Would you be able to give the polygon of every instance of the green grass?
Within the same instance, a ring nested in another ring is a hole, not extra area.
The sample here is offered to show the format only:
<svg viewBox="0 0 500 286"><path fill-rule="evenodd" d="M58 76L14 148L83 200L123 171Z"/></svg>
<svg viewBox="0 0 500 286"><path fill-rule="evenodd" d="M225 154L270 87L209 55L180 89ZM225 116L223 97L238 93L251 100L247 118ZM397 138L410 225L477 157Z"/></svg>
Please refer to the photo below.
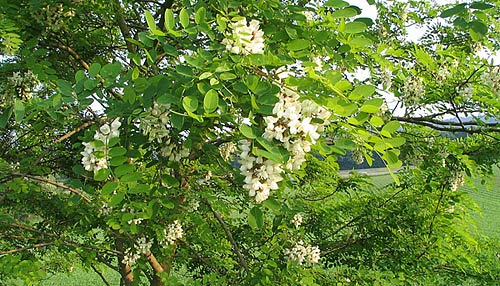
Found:
<svg viewBox="0 0 500 286"><path fill-rule="evenodd" d="M104 286L106 285L103 281L98 274L93 271L87 272L80 267L76 266L72 272L58 273L48 277L40 282L39 286ZM103 267L102 271L104 276L109 284L113 286L119 286L120 277L118 273L104 267Z"/></svg>
<svg viewBox="0 0 500 286"><path fill-rule="evenodd" d="M496 168L494 171L494 176L491 181L481 184L480 178L474 178L459 189L468 193L468 194L476 203L481 208L481 212L473 214L473 217L480 231L486 235L493 238L500 238L500 169ZM393 182L393 180L390 175L377 175L371 177L373 184L377 187L382 187Z"/></svg>

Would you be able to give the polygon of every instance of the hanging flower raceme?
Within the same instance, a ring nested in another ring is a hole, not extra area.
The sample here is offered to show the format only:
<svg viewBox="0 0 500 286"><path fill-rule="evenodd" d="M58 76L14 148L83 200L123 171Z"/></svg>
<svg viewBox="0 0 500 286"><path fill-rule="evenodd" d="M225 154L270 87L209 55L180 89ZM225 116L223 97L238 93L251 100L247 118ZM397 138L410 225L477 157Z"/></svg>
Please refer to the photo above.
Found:
<svg viewBox="0 0 500 286"><path fill-rule="evenodd" d="M319 262L320 256L320 250L317 246L313 246L306 244L301 240L295 244L293 248L285 250L285 254L290 258L288 259L297 261L301 265L305 262L312 264Z"/></svg>
<svg viewBox="0 0 500 286"><path fill-rule="evenodd" d="M246 18L244 18L236 22L230 23L229 26L232 30L232 33L229 33L222 43L226 45L226 49L231 52L237 54L241 54L245 55L252 54L262 54L264 51L264 32L259 28L260 24L258 20L252 20L248 24Z"/></svg>
<svg viewBox="0 0 500 286"><path fill-rule="evenodd" d="M173 223L168 226L168 228L163 231L164 236L163 238L167 245L170 245L174 243L177 239L181 239L183 236L183 231L182 226L179 221L180 220L175 220Z"/></svg>
<svg viewBox="0 0 500 286"><path fill-rule="evenodd" d="M496 66L489 69L489 70L484 72L481 76L481 81L485 83L487 85L496 93L500 93L500 66Z"/></svg>
<svg viewBox="0 0 500 286"><path fill-rule="evenodd" d="M311 152L311 146L316 143L328 122L328 120L331 114L323 107L310 100L299 101L299 95L294 91L288 88L284 88L284 90L280 95L280 100L275 105L272 112L276 115L264 117L264 120L267 125L263 137L269 141L276 140L281 142L282 146L289 151L290 155L286 165L252 154L251 149L251 141L246 139L239 142L239 147L241 151L239 155L240 168L241 174L245 176L245 183L243 187L248 191L250 196L254 196L256 202L261 202L269 197L270 191L278 189L278 183L283 180L281 175L285 169L292 170L298 170L305 161L306 153Z"/></svg>
<svg viewBox="0 0 500 286"><path fill-rule="evenodd" d="M316 143L328 123L328 120L331 114L326 108L320 106L311 100L299 101L299 95L294 91L288 88L284 88L284 90L280 95L280 100L275 105L273 109L274 116L268 116L264 118L267 125L263 137L269 140L275 139L283 143L283 145L290 153L290 157L284 168L292 171L300 169L301 165L306 161L305 156L311 150L311 146Z"/></svg>
<svg viewBox="0 0 500 286"><path fill-rule="evenodd" d="M284 179L280 175L283 171L282 164L273 161L260 156L257 156L251 153L251 141L244 139L246 140L241 140L239 145L241 152L239 157L239 161L241 165L240 168L241 173L245 176L243 189L244 188L249 191L250 196L255 197L255 201L258 203L264 201L269 197L270 191L278 189L278 183Z"/></svg>
<svg viewBox="0 0 500 286"><path fill-rule="evenodd" d="M418 104L424 96L425 94L425 89L424 82L423 78L417 77L412 77L406 81L405 82L402 88L402 98L404 102L407 106L412 106Z"/></svg>
<svg viewBox="0 0 500 286"><path fill-rule="evenodd" d="M183 145L174 140L170 133L170 104L161 104L155 102L152 107L147 110L147 115L140 120L140 127L142 130L144 135L147 136L149 141L158 143L162 145L161 151L161 155L171 161L179 161L183 158L186 158L189 154L190 150Z"/></svg>
<svg viewBox="0 0 500 286"><path fill-rule="evenodd" d="M116 118L111 124L106 123L99 128L96 132L94 136L95 141L81 143L86 147L82 153L81 151L82 159L82 164L87 171L92 171L96 172L102 169L108 168L108 146L109 142L112 138L116 138L120 135L119 131L119 127L121 126L120 118Z"/></svg>

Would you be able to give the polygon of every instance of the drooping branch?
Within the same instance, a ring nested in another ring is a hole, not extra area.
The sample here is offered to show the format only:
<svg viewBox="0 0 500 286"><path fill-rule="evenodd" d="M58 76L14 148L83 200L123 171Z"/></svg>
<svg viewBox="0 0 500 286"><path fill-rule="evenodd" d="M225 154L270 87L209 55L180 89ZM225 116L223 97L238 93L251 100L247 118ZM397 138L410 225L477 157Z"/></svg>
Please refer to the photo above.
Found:
<svg viewBox="0 0 500 286"><path fill-rule="evenodd" d="M211 204L208 200L209 199L203 199L204 203L208 206L223 229L235 252L238 258L240 266L243 267L247 274L249 274L249 271L248 266L236 242L233 237L231 232L218 212L214 210Z"/></svg>
<svg viewBox="0 0 500 286"><path fill-rule="evenodd" d="M53 244L54 243L38 243L40 244L35 244L28 246L20 248L10 250L6 251L0 251L0 255L11 254L20 252L36 248L40 248L49 246Z"/></svg>
<svg viewBox="0 0 500 286"><path fill-rule="evenodd" d="M87 197L84 193L79 190L70 187L60 183L52 181L43 177L26 174L16 173L11 173L10 176L13 177L22 177L41 182L45 183L61 188L70 192L78 196L88 203L91 203L91 199Z"/></svg>

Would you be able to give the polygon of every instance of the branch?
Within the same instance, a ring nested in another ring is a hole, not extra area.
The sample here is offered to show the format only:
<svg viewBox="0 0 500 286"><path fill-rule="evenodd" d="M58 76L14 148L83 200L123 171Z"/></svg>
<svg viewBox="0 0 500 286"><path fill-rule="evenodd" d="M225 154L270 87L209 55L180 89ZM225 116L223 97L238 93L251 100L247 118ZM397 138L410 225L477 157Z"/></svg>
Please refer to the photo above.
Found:
<svg viewBox="0 0 500 286"><path fill-rule="evenodd" d="M96 123L96 121L90 121L84 123L78 127L69 132L64 135L53 141L53 143L58 143L63 141L70 137L81 130Z"/></svg>
<svg viewBox="0 0 500 286"><path fill-rule="evenodd" d="M238 246L235 241L230 231L227 227L224 221L220 215L214 210L207 198L203 200L206 205L207 205L214 215L225 232L228 239L232 245L233 249L237 255L239 262L240 266L242 266L245 270L248 275L249 271L248 266L243 256L240 251Z"/></svg>
<svg viewBox="0 0 500 286"><path fill-rule="evenodd" d="M413 117L415 118L407 117L393 116L392 118L399 121L429 127L436 130L440 131L457 132L463 132L471 134L475 133L490 132L500 132L500 128L494 128L500 125L500 123L488 123L480 124L476 122L472 121L462 122L451 122L441 121L424 117ZM465 127L468 126L469 128Z"/></svg>
<svg viewBox="0 0 500 286"><path fill-rule="evenodd" d="M156 258L152 252L149 252L149 254L146 254L148 261L153 269L156 273L162 273L165 271Z"/></svg>
<svg viewBox="0 0 500 286"><path fill-rule="evenodd" d="M121 4L119 0L115 0L115 5L117 6L116 13L117 22L127 47L127 50L131 53L135 53L136 51L136 46L127 40L129 38L133 38L129 28L123 16Z"/></svg>
<svg viewBox="0 0 500 286"><path fill-rule="evenodd" d="M20 252L31 249L44 247L54 244L52 243L40 243L38 244L34 244L30 246L22 247L23 248L14 249L6 251L0 251L0 255L10 254Z"/></svg>
<svg viewBox="0 0 500 286"><path fill-rule="evenodd" d="M57 182L54 182L50 180L46 179L42 177L25 174L17 173L11 173L10 176L17 177L23 177L41 182L43 182L66 190L78 196L88 203L91 203L91 199L87 197L80 191L70 187Z"/></svg>
<svg viewBox="0 0 500 286"><path fill-rule="evenodd" d="M79 62L82 67L86 70L89 70L90 67L88 63L75 51L70 47L62 44L51 42L47 42L46 44L51 47L56 48L63 50L64 50L70 54L73 58ZM121 98L121 96L111 89L107 89L108 92L116 98ZM95 77L100 79L100 84L104 84L105 81L99 73Z"/></svg>
<svg viewBox="0 0 500 286"><path fill-rule="evenodd" d="M106 285L106 286L110 286L109 282L108 282L104 276L101 271L100 271L92 264L90 265L91 267L94 271L94 272L98 274L101 279Z"/></svg>

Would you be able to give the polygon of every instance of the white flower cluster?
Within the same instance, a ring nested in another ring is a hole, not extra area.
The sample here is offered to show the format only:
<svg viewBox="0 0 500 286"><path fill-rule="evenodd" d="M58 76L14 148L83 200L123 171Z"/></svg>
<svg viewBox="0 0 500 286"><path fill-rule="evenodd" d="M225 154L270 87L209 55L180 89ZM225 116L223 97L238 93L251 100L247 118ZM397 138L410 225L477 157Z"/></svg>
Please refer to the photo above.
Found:
<svg viewBox="0 0 500 286"><path fill-rule="evenodd" d="M70 8L68 9L64 7L62 3L55 5L48 5L40 9L34 16L35 20L45 28L45 32L59 32L65 29L67 25L65 24L66 20L75 16L75 8Z"/></svg>
<svg viewBox="0 0 500 286"><path fill-rule="evenodd" d="M457 91L458 95L464 99L471 99L474 93L474 88L472 84L468 83L462 86L458 87L457 86Z"/></svg>
<svg viewBox="0 0 500 286"><path fill-rule="evenodd" d="M26 99L31 99L33 91L40 83L36 74L29 70L23 73L21 72L13 72L12 76L7 78L10 83L18 95Z"/></svg>
<svg viewBox="0 0 500 286"><path fill-rule="evenodd" d="M275 139L283 143L283 146L292 154L284 167L289 170L298 170L306 160L305 155L311 150L311 146L316 143L329 121L328 120L331 115L327 109L318 105L314 101L310 100L299 101L299 95L294 91L288 88L284 88L284 92L280 93L280 100L275 105L273 109L274 116L268 116L264 118L267 125L263 137L268 140Z"/></svg>
<svg viewBox="0 0 500 286"><path fill-rule="evenodd" d="M264 201L269 197L270 190L274 190L278 189L278 183L283 179L280 174L283 173L282 164L264 158L260 156L256 156L251 153L251 142L248 140L240 140L240 147L241 151L239 158L239 162L241 163L240 170L245 177L243 189L244 188L248 190L250 196L254 196L257 203Z"/></svg>
<svg viewBox="0 0 500 286"><path fill-rule="evenodd" d="M223 39L222 43L226 45L226 49L232 53L245 55L252 54L262 54L264 51L264 33L259 27L260 24L258 20L252 20L248 24L246 18L244 18L236 22L230 23L229 25L232 30L232 33L229 33L227 38Z"/></svg>
<svg viewBox="0 0 500 286"><path fill-rule="evenodd" d="M392 86L392 74L391 70L387 67L385 67L382 71L381 76L381 80L383 85L385 86L386 90L389 90Z"/></svg>
<svg viewBox="0 0 500 286"><path fill-rule="evenodd" d="M183 230L179 220L175 220L172 224L169 225L167 229L164 229L164 238L165 242L169 245L173 244L177 239L181 239L183 235Z"/></svg>
<svg viewBox="0 0 500 286"><path fill-rule="evenodd" d="M99 128L94 135L94 139L103 143L103 145L94 143L96 141L86 142L81 143L86 147L82 153L81 151L82 159L82 164L87 171L92 171L96 172L101 169L105 169L108 168L108 150L107 146L110 139L114 138L119 137L119 128L121 125L120 118L116 118L111 124L106 123ZM95 153L101 153L97 155Z"/></svg>
<svg viewBox="0 0 500 286"><path fill-rule="evenodd" d="M188 157L190 150L183 145L176 143L170 135L170 118L169 114L170 104L160 104L155 102L151 108L147 111L147 115L140 120L140 127L142 130L144 135L147 136L150 142L156 142L164 145L161 149L161 155L171 161L179 161L183 158Z"/></svg>
<svg viewBox="0 0 500 286"><path fill-rule="evenodd" d="M295 244L293 248L285 250L285 254L292 260L296 260L301 265L305 262L312 264L319 262L320 256L320 250L317 246L313 246L305 244L301 239L299 242Z"/></svg>
<svg viewBox="0 0 500 286"><path fill-rule="evenodd" d="M257 203L266 200L269 196L269 191L278 189L278 184L282 179L281 174L284 168L292 171L300 169L301 165L306 161L305 157L320 136L328 122L328 118L332 115L324 108L309 100L299 101L299 95L295 92L287 88L280 95L280 101L276 103L273 109L274 116L268 116L264 118L267 125L263 137L271 141L275 139L281 142L283 146L290 152L290 156L284 167L282 164L252 154L251 149L251 141L245 139L240 141L240 146L241 152L239 156L240 168L241 173L245 176L245 183L244 188L249 191L249 196L254 196ZM320 118L318 122L313 121Z"/></svg>
<svg viewBox="0 0 500 286"><path fill-rule="evenodd" d="M155 141L159 143L164 143L165 138L169 138L170 132L168 127L170 120L169 112L170 104L160 104L155 102L151 108L149 108L147 112L149 114L140 120L140 127L142 130L144 135L147 136L150 142Z"/></svg>
<svg viewBox="0 0 500 286"><path fill-rule="evenodd" d="M146 241L148 240L144 237L142 237L138 239L135 245L135 250L136 248L137 253L141 253L147 255L150 253L150 250L153 243L153 241Z"/></svg>
<svg viewBox="0 0 500 286"><path fill-rule="evenodd" d="M421 99L424 95L425 93L425 89L424 85L423 78L419 77L412 77L404 83L402 90L402 94L403 100L407 106L412 106L419 103Z"/></svg>
<svg viewBox="0 0 500 286"><path fill-rule="evenodd" d="M486 84L491 87L492 90L496 93L500 93L500 66L496 66L491 68L486 72L484 72L481 76L481 80Z"/></svg>
<svg viewBox="0 0 500 286"><path fill-rule="evenodd" d="M153 241L152 240L148 241L145 237L140 237L137 241L134 246L134 252L132 248L128 248L125 252L126 253L123 259L122 258L122 263L129 266L133 266L140 257L141 254L148 255L150 252L151 247L153 243Z"/></svg>
<svg viewBox="0 0 500 286"><path fill-rule="evenodd" d="M437 73L437 77L436 79L440 82L442 82L446 80L450 74L450 72L446 66L442 66L438 71Z"/></svg>
<svg viewBox="0 0 500 286"><path fill-rule="evenodd" d="M230 159L233 153L237 151L237 145L232 142L228 142L221 144L219 147L219 151L223 159L227 161L228 160Z"/></svg>
<svg viewBox="0 0 500 286"><path fill-rule="evenodd" d="M459 187L461 187L465 182L465 173L461 172L455 172L452 176L450 182L450 190L453 192L457 191Z"/></svg>
<svg viewBox="0 0 500 286"><path fill-rule="evenodd" d="M303 221L303 215L299 213L298 213L296 214L295 214L291 221L291 223L295 225L296 228L298 228L302 225Z"/></svg>

